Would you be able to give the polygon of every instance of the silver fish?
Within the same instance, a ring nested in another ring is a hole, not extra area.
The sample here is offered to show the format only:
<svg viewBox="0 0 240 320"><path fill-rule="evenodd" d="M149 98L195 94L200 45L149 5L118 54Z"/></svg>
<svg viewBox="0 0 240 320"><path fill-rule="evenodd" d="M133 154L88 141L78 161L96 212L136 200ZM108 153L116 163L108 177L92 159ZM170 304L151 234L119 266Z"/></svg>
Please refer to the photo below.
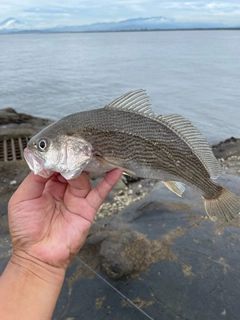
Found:
<svg viewBox="0 0 240 320"><path fill-rule="evenodd" d="M67 179L77 178L83 170L90 172L106 172L115 168L120 168L128 174L144 178L152 178L162 180L168 188L180 196L184 190L183 184L188 185L200 192L204 200L206 211L212 221L219 219L229 221L240 212L240 197L231 192L213 181L221 173L221 166L214 156L210 147L197 128L192 125L190 121L177 114L163 115L156 116L153 112L149 103L149 99L144 90L139 90L125 94L103 108L69 115L45 128L30 140L24 153L27 162L30 168L36 174L46 177L50 176L54 172L58 172Z"/></svg>

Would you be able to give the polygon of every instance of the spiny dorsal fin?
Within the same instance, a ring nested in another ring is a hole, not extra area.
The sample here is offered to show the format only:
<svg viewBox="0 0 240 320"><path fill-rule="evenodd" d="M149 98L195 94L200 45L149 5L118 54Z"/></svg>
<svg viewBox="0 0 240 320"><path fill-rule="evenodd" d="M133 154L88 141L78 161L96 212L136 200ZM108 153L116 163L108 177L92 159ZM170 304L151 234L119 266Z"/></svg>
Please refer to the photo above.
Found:
<svg viewBox="0 0 240 320"><path fill-rule="evenodd" d="M211 178L216 179L221 171L221 167L219 163L213 154L211 149L208 143L202 136L200 132L190 121L179 115L175 114L171 114L169 115L164 115L156 116L156 120L160 121L173 131L187 143L195 155L199 158L211 177Z"/></svg>
<svg viewBox="0 0 240 320"><path fill-rule="evenodd" d="M124 111L129 112L137 113L151 118L154 118L155 116L151 108L151 106L149 102L149 98L147 95L145 90L139 89L140 90L133 91L123 95L120 97L116 99L108 105L103 108L110 109L116 109Z"/></svg>

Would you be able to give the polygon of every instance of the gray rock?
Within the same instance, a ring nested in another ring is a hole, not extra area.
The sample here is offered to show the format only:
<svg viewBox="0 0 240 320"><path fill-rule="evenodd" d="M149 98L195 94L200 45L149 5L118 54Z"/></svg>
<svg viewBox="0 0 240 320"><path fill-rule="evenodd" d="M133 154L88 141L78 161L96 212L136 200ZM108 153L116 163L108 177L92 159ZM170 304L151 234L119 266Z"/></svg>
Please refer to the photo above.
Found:
<svg viewBox="0 0 240 320"><path fill-rule="evenodd" d="M30 124L33 126L45 126L51 123L51 121L47 119L45 119L34 117L30 115L22 113L18 113L17 111L12 108L7 108L5 109L0 109L0 125L19 124Z"/></svg>

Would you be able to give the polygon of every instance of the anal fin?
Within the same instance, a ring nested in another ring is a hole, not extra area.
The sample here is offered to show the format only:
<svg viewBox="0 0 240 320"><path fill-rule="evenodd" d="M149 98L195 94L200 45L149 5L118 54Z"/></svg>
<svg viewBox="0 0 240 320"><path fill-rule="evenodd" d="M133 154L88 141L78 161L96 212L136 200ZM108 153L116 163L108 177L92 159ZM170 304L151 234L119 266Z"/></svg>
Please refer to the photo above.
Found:
<svg viewBox="0 0 240 320"><path fill-rule="evenodd" d="M185 188L183 184L179 182L171 181L162 181L168 189L172 191L172 192L176 194L180 197L182 197L182 195L185 190Z"/></svg>

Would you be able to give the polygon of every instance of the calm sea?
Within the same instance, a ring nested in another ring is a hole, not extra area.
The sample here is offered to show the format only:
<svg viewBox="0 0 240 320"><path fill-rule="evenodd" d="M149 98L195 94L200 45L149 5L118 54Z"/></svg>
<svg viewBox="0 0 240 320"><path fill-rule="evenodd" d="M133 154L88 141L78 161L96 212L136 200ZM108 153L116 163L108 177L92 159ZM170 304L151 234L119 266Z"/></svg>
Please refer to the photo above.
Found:
<svg viewBox="0 0 240 320"><path fill-rule="evenodd" d="M53 119L58 119L71 113L102 107L117 97L129 91L140 88L146 89L153 107L155 114L180 113L192 121L199 128L211 144L232 136L240 137L240 31L164 31L157 32L103 33L4 35L0 35L0 108L12 107L18 111Z"/></svg>

